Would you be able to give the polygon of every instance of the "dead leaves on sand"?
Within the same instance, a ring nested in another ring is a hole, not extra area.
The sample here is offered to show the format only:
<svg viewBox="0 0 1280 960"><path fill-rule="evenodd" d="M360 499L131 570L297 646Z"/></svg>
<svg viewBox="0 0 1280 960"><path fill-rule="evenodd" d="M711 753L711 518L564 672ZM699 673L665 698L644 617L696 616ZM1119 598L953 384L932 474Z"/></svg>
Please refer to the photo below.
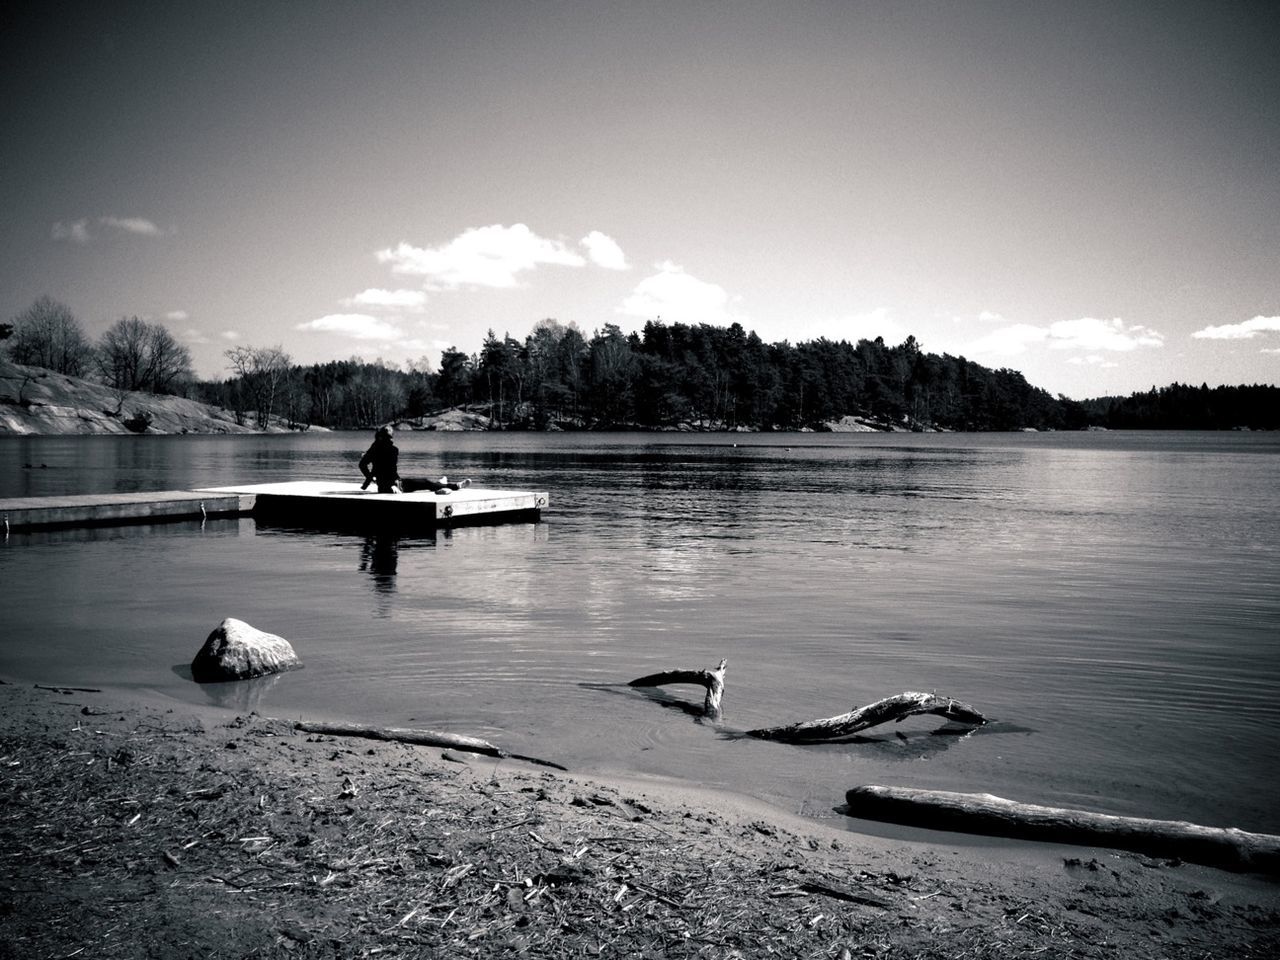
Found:
<svg viewBox="0 0 1280 960"><path fill-rule="evenodd" d="M215 727L128 712L58 718L6 710L0 717L0 942L16 956L591 957L1085 957L1114 955L1113 902L1089 900L1106 917L1098 918L992 884L942 882L936 864L916 861L909 873L833 848L839 841L794 835L780 825L648 801L625 791L517 768L508 760L457 756L465 763L441 764L438 750L389 742L366 743L312 736L254 717ZM1157 944L1161 956L1194 955ZM1205 930L1223 943L1221 923Z"/></svg>

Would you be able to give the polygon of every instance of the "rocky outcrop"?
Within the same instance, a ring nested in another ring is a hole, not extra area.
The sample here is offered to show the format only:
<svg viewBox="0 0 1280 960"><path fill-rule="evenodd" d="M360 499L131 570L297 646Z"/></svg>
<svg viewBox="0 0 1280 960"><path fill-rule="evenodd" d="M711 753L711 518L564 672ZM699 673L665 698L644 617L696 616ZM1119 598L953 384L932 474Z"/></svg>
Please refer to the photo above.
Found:
<svg viewBox="0 0 1280 960"><path fill-rule="evenodd" d="M401 423L401 427L417 430L450 432L469 431L484 431L493 429L494 423L491 418L474 410L451 408L451 409L423 417L418 421Z"/></svg>
<svg viewBox="0 0 1280 960"><path fill-rule="evenodd" d="M19 365L0 358L0 434L36 435L167 434L259 433L251 425L238 423L232 412L184 398L118 390L44 369ZM285 432L285 427L273 425L268 432Z"/></svg>
<svg viewBox="0 0 1280 960"><path fill-rule="evenodd" d="M851 415L846 415L837 420L826 421L823 425L826 431L843 433L858 432L881 432L888 431L888 427L875 424L865 419Z"/></svg>
<svg viewBox="0 0 1280 960"><path fill-rule="evenodd" d="M211 633L191 664L192 678L201 683L241 680L272 674L302 667L302 663L290 643L281 637L263 632L238 619L227 618Z"/></svg>

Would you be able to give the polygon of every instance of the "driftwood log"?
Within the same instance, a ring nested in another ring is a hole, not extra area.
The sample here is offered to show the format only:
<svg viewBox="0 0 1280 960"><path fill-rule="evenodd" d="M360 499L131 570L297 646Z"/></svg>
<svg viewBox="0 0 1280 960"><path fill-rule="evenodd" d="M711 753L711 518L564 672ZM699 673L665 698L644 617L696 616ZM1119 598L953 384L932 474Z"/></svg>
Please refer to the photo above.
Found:
<svg viewBox="0 0 1280 960"><path fill-rule="evenodd" d="M680 670L666 671L649 675L630 681L628 687L653 687L671 684L695 684L705 688L704 713L708 718L716 719L720 718L727 659L722 659L715 670Z"/></svg>
<svg viewBox="0 0 1280 960"><path fill-rule="evenodd" d="M746 735L754 738L796 743L820 742L846 738L860 731L892 721L896 722L913 715L935 714L955 722L976 726L986 724L988 719L971 706L958 700L935 694L908 691L856 709L848 713L830 718L796 723L785 726L749 730Z"/></svg>
<svg viewBox="0 0 1280 960"><path fill-rule="evenodd" d="M345 736L456 749L478 754L500 758L510 758L565 770L561 765L547 760L510 753L485 740L469 736L417 728L392 728L358 724L315 721L297 721L294 726L298 731L331 736Z"/></svg>
<svg viewBox="0 0 1280 960"><path fill-rule="evenodd" d="M871 785L853 788L845 795L850 816L914 826L1052 842L1111 847L1243 871L1280 873L1280 836L1253 833L1231 828L1207 827L1186 822L1127 817L1016 802L990 795Z"/></svg>

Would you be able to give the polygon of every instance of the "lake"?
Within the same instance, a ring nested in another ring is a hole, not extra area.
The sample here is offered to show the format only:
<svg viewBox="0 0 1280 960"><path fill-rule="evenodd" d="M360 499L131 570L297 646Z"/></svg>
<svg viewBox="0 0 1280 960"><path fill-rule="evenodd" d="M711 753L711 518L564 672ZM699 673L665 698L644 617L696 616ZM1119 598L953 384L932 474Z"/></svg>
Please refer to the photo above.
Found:
<svg viewBox="0 0 1280 960"><path fill-rule="evenodd" d="M473 478L477 486L548 490L552 504L539 522L468 528L403 539L264 527L249 519L9 535L0 552L0 675L16 680L118 689L180 703L221 705L275 715L429 727L483 736L512 751L556 760L579 772L667 777L746 794L812 817L832 817L849 786L878 783L985 792L1022 800L1280 833L1280 435L1243 433L913 434L401 434L401 474ZM354 479L369 433L248 437L0 438L0 497L180 488L290 479ZM834 715L903 690L934 690L967 702L997 721L966 736L940 735L936 716L873 730L854 743L799 747L735 738L734 731ZM290 639L306 669L246 684L194 685L183 672L211 629L229 615ZM698 688L633 691L624 682L662 669L711 667L728 658L723 726L704 725L679 708L702 703Z"/></svg>

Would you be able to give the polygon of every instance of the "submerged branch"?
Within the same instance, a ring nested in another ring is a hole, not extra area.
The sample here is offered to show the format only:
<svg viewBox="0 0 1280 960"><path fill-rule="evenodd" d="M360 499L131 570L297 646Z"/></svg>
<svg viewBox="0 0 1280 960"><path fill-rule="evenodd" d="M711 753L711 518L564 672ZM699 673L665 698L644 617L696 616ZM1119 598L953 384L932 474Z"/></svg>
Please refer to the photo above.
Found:
<svg viewBox="0 0 1280 960"><path fill-rule="evenodd" d="M987 723L987 718L970 705L954 699L934 694L908 691L856 709L848 713L830 718L796 723L790 725L750 730L746 735L754 738L797 743L816 742L845 738L865 729L892 721L897 722L914 715L936 714L951 721L977 726Z"/></svg>
<svg viewBox="0 0 1280 960"><path fill-rule="evenodd" d="M711 719L717 719L720 715L727 661L723 658L715 670L672 670L644 676L629 682L628 687L653 687L671 684L696 684L705 688L704 714Z"/></svg>

